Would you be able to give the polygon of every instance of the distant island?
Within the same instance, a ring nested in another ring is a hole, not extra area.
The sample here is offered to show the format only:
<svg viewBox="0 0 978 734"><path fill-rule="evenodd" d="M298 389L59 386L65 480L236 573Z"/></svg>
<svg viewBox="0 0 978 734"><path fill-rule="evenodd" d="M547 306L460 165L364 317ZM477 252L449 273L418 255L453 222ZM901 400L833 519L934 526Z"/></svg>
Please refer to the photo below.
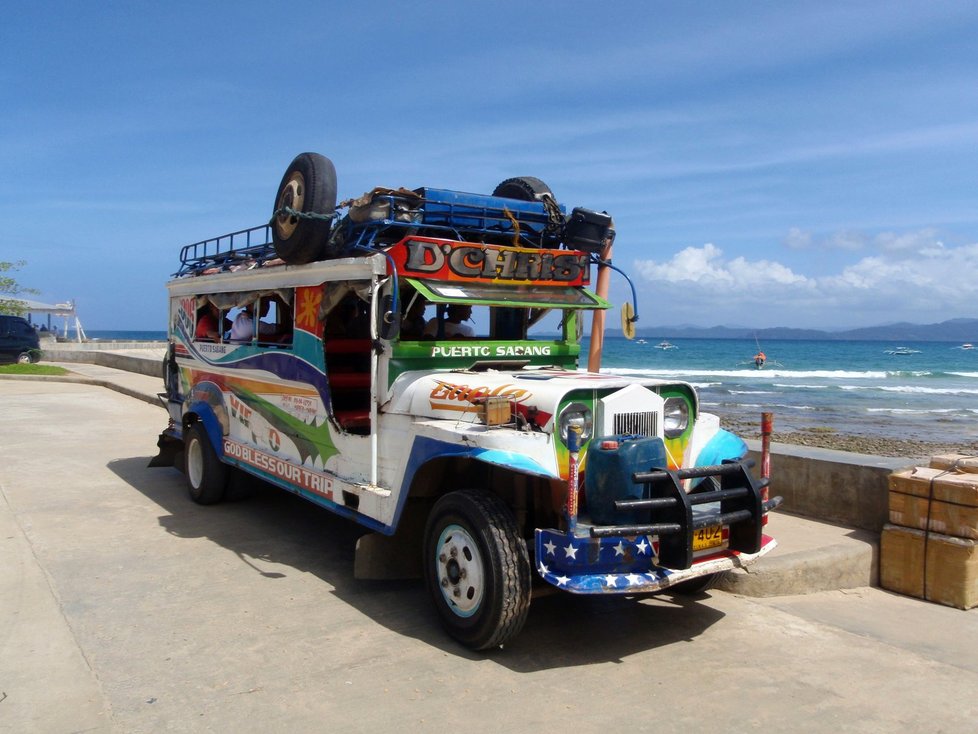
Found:
<svg viewBox="0 0 978 734"><path fill-rule="evenodd" d="M932 324L915 324L903 322L871 327L834 331L783 327L756 329L748 327L715 326L711 327L681 326L667 326L641 327L636 330L636 337L647 338L744 339L765 341L786 340L854 340L900 342L904 341L967 342L978 343L978 319L959 318ZM608 329L608 336L621 336L621 330Z"/></svg>

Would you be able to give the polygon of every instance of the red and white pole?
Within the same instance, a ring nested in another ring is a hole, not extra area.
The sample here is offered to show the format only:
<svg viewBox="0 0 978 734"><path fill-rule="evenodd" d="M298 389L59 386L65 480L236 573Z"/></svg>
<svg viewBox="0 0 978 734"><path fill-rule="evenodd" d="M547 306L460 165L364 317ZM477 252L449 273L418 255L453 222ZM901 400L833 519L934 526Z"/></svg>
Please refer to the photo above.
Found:
<svg viewBox="0 0 978 734"><path fill-rule="evenodd" d="M770 448L771 438L773 431L773 412L763 412L761 419L761 479L769 481L771 472ZM762 501L766 502L769 498L769 486L766 482L761 492ZM768 518L765 513L762 523L767 524Z"/></svg>

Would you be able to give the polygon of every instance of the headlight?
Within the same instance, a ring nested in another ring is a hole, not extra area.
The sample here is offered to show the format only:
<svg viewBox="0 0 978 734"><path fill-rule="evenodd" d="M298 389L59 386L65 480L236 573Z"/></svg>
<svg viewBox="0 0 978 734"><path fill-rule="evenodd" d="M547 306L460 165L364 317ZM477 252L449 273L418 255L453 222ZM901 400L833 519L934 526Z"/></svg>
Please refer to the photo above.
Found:
<svg viewBox="0 0 978 734"><path fill-rule="evenodd" d="M688 403L683 398L677 397L670 397L665 399L664 404L664 423L663 425L665 437L670 439L678 437L687 429L689 422L689 410Z"/></svg>
<svg viewBox="0 0 978 734"><path fill-rule="evenodd" d="M569 426L574 425L581 427L581 435L580 439L582 444L590 439L592 430L593 423L591 410L585 405L581 403L571 403L562 410L558 419L558 428L561 439L566 445Z"/></svg>

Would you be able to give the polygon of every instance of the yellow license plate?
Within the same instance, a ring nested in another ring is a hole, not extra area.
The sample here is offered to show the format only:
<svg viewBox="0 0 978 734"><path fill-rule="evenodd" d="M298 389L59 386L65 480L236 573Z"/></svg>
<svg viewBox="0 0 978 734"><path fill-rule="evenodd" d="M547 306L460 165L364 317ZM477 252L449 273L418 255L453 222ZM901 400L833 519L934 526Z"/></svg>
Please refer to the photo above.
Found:
<svg viewBox="0 0 978 734"><path fill-rule="evenodd" d="M721 545L723 541L722 536L722 525L715 525L693 531L693 552L716 547Z"/></svg>

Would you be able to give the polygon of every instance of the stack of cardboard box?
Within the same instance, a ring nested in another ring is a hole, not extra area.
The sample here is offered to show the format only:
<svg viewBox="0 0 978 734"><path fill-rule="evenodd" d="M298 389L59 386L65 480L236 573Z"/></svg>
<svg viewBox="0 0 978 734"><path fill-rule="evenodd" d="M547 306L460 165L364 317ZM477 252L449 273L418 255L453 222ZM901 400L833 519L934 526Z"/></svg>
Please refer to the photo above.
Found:
<svg viewBox="0 0 978 734"><path fill-rule="evenodd" d="M894 472L889 478L889 524L885 525L881 540L880 585L886 589L964 609L978 606L978 457L955 455L933 456L928 466Z"/></svg>

